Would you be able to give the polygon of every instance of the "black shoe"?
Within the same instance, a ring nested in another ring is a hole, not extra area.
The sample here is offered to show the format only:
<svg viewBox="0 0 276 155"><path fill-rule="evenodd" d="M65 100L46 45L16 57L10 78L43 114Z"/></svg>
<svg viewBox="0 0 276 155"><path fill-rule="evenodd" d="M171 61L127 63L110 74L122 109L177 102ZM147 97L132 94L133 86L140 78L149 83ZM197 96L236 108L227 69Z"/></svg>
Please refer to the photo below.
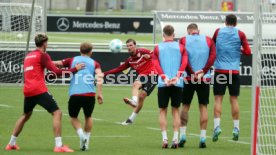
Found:
<svg viewBox="0 0 276 155"><path fill-rule="evenodd" d="M125 120L127 121L122 122L122 125L126 126L127 125L131 125L133 122L129 119Z"/></svg>
<svg viewBox="0 0 276 155"><path fill-rule="evenodd" d="M179 144L178 142L178 147L184 147L185 142L186 144L186 139L180 139Z"/></svg>
<svg viewBox="0 0 276 155"><path fill-rule="evenodd" d="M177 149L178 148L178 144L174 142L173 143L171 146L171 149Z"/></svg>
<svg viewBox="0 0 276 155"><path fill-rule="evenodd" d="M200 142L199 144L199 148L206 148L207 147L205 142Z"/></svg>
<svg viewBox="0 0 276 155"><path fill-rule="evenodd" d="M163 149L167 149L168 147L168 143L164 143L163 141L162 147Z"/></svg>

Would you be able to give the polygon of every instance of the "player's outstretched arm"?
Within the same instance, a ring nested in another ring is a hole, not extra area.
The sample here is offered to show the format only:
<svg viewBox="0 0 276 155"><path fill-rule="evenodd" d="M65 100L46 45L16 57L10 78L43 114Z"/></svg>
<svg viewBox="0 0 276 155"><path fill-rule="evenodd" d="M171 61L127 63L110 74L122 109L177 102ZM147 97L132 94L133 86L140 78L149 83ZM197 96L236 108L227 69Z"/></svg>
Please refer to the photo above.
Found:
<svg viewBox="0 0 276 155"><path fill-rule="evenodd" d="M99 104L102 104L103 102L102 87L103 82L103 78L104 74L102 72L100 68L97 68L95 71L96 75L97 85L97 99Z"/></svg>
<svg viewBox="0 0 276 155"><path fill-rule="evenodd" d="M129 60L126 60L123 64L118 67L105 72L104 71L104 76L108 75L109 74L115 74L120 72L130 67Z"/></svg>

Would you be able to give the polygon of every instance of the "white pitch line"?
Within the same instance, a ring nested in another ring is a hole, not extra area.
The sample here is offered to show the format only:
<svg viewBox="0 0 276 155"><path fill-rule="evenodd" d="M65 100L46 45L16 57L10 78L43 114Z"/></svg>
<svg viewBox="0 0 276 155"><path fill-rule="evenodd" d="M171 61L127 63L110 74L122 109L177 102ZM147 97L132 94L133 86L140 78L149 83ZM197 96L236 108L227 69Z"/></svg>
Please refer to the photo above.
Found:
<svg viewBox="0 0 276 155"><path fill-rule="evenodd" d="M106 136L90 136L93 138L128 138L132 136L127 135L108 135ZM64 136L62 137L69 138L79 138L79 136Z"/></svg>
<svg viewBox="0 0 276 155"><path fill-rule="evenodd" d="M148 129L152 130L161 131L161 129L159 128L145 127Z"/></svg>
<svg viewBox="0 0 276 155"><path fill-rule="evenodd" d="M228 140L227 141L235 143L245 144L249 144L250 145L252 143L242 141L238 141Z"/></svg>
<svg viewBox="0 0 276 155"><path fill-rule="evenodd" d="M8 108L13 107L8 105L2 104L0 104L0 107L4 107Z"/></svg>

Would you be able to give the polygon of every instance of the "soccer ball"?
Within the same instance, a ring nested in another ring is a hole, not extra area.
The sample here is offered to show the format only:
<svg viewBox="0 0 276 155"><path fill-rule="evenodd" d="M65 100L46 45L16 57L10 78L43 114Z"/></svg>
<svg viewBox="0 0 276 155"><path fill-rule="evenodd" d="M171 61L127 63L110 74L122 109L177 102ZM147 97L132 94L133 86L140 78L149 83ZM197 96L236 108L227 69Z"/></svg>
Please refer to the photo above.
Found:
<svg viewBox="0 0 276 155"><path fill-rule="evenodd" d="M109 47L111 51L112 52L117 53L121 51L122 49L123 44L121 40L117 39L114 39L110 42Z"/></svg>
<svg viewBox="0 0 276 155"><path fill-rule="evenodd" d="M22 39L23 38L23 34L19 33L18 33L16 37L19 39Z"/></svg>

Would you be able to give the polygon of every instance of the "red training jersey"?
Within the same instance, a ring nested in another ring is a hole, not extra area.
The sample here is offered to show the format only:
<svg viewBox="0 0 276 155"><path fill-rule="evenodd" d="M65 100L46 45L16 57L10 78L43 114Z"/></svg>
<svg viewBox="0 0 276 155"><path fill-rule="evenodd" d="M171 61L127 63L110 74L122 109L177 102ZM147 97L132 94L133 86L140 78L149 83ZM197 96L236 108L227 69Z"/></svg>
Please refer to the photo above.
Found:
<svg viewBox="0 0 276 155"><path fill-rule="evenodd" d="M114 74L120 72L130 67L131 67L136 70L136 72L140 75L145 75L156 74L155 68L152 59L152 53L150 50L143 48L138 48L137 50L136 48L136 53L134 56L130 56L123 64L116 68L108 71L103 73L105 74L103 75ZM146 54L150 55L150 58L147 59L143 56Z"/></svg>
<svg viewBox="0 0 276 155"><path fill-rule="evenodd" d="M41 94L47 92L48 90L46 86L44 76L44 71L46 67L49 70L54 72L55 74L60 75L62 74L62 71L66 71L77 72L76 68L69 69L69 70L57 68L52 62L51 58L48 54L43 52L38 49L35 50L27 54L24 60L24 86L23 90L24 94L25 97L29 97Z"/></svg>

